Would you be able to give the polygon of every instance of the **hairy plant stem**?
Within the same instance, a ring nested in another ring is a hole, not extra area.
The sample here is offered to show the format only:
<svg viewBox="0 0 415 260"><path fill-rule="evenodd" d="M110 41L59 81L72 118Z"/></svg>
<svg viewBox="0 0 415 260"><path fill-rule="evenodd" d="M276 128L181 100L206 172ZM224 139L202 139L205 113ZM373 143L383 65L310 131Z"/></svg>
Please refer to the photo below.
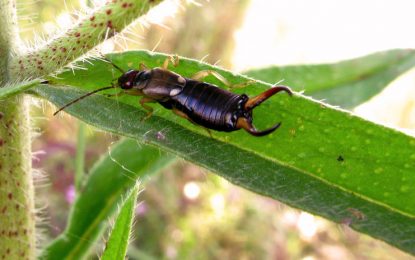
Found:
<svg viewBox="0 0 415 260"><path fill-rule="evenodd" d="M35 259L35 227L34 192L32 179L31 158L31 138L30 123L28 105L23 95L19 95L0 102L0 218L0 256L3 259ZM1 87L10 81L9 70L9 62L12 56L19 54L19 39L15 6L15 1L9 0L0 0L0 67Z"/></svg>
<svg viewBox="0 0 415 260"><path fill-rule="evenodd" d="M121 31L138 17L146 13L153 6L162 1L160 0L132 0L128 1L112 0L102 6L97 8L92 12L82 18L71 28L53 37L43 44L14 57L10 61L9 66L10 74L17 79L32 79L54 73L58 70L81 56L105 40L112 37Z"/></svg>
<svg viewBox="0 0 415 260"><path fill-rule="evenodd" d="M0 124L0 201L0 257L6 256L6 259L31 259L35 258L35 224L33 183L32 179L30 139L31 137L29 113L28 105L26 99L22 94L11 98L6 101L0 101L0 111L1 115Z"/></svg>
<svg viewBox="0 0 415 260"><path fill-rule="evenodd" d="M145 14L150 7L160 2L160 0L110 1L102 7L97 9L78 23L72 28L58 36L52 38L42 46L37 46L32 50L22 50L18 33L15 0L0 0L0 87L15 84L22 80L38 78L52 73L78 58L107 38L111 37L121 30L139 16ZM35 259L35 221L34 194L31 159L31 137L29 107L24 96L21 94L5 100L0 100L0 242L0 259Z"/></svg>

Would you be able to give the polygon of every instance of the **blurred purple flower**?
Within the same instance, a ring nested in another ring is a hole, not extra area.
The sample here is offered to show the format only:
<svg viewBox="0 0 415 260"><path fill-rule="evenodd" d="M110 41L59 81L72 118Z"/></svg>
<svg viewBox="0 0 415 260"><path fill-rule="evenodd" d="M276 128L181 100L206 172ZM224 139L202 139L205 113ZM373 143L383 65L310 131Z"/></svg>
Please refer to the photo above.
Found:
<svg viewBox="0 0 415 260"><path fill-rule="evenodd" d="M74 185L69 185L71 186L68 186L65 192L65 198L68 203L71 204L74 202L75 197L76 193L75 195L75 189Z"/></svg>
<svg viewBox="0 0 415 260"><path fill-rule="evenodd" d="M138 216L140 216L145 215L145 214L147 211L147 206L145 202L142 202L138 204L135 210L135 214Z"/></svg>

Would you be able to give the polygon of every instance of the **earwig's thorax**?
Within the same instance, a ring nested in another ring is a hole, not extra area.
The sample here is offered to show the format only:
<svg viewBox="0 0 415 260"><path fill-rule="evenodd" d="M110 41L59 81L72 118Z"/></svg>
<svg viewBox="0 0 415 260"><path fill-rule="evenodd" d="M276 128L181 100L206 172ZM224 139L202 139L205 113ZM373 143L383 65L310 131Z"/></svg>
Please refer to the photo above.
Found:
<svg viewBox="0 0 415 260"><path fill-rule="evenodd" d="M145 88L142 89L144 95L158 101L163 101L168 99L181 93L187 82L185 78L173 72L163 69L159 68L155 68L148 71L149 75L149 79L146 83Z"/></svg>
<svg viewBox="0 0 415 260"><path fill-rule="evenodd" d="M129 89L133 89L138 90L142 93L149 98L159 101L165 100L171 97L179 94L183 89L186 83L185 78L173 72L159 68L154 68L156 69L137 71L139 70L131 70L120 76L118 80L118 84L120 88L128 90Z"/></svg>

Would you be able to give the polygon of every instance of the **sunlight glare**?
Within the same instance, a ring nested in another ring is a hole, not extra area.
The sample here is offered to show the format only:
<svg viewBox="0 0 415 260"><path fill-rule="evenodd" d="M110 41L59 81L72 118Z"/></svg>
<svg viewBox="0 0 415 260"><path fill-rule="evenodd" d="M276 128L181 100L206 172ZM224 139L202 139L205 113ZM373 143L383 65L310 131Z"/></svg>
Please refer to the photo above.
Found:
<svg viewBox="0 0 415 260"><path fill-rule="evenodd" d="M183 192L184 194L187 199L194 200L198 198L200 194L200 188L198 184L194 182L188 182L184 185Z"/></svg>
<svg viewBox="0 0 415 260"><path fill-rule="evenodd" d="M163 23L166 18L173 17L179 10L179 2L176 0L167 0L169 1L165 1L153 8L148 12L145 19L151 23L158 24L163 24Z"/></svg>
<svg viewBox="0 0 415 260"><path fill-rule="evenodd" d="M215 193L210 199L210 204L215 214L216 218L220 218L223 217L224 213L225 205L225 199L223 195L219 193Z"/></svg>
<svg viewBox="0 0 415 260"><path fill-rule="evenodd" d="M317 223L314 216L305 212L302 212L299 217L297 225L297 227L299 230L301 235L305 240L309 240L312 239L317 232Z"/></svg>
<svg viewBox="0 0 415 260"><path fill-rule="evenodd" d="M58 25L61 29L69 28L74 24L72 24L73 22L71 16L68 12L63 12L58 16L56 20Z"/></svg>

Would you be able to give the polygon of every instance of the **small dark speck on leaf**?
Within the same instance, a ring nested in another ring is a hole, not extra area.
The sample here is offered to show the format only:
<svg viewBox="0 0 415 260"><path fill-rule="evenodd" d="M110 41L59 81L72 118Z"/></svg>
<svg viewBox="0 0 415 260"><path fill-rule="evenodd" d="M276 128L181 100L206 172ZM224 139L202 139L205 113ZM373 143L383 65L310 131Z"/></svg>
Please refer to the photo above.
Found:
<svg viewBox="0 0 415 260"><path fill-rule="evenodd" d="M348 208L347 210L350 212L352 216L358 220L365 220L366 218L365 214L360 211L360 210L353 208Z"/></svg>
<svg viewBox="0 0 415 260"><path fill-rule="evenodd" d="M342 155L339 155L337 159L337 161L342 162L344 161L344 159Z"/></svg>

